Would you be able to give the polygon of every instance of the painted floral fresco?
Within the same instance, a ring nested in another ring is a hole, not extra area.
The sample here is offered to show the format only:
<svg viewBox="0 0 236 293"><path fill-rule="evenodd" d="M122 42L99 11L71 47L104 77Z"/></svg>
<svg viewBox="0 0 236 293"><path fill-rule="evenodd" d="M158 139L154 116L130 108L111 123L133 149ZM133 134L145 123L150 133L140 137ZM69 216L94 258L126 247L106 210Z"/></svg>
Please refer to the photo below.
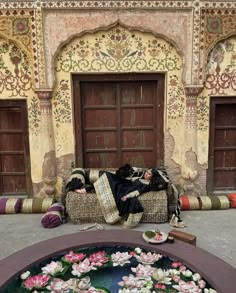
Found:
<svg viewBox="0 0 236 293"><path fill-rule="evenodd" d="M229 38L218 43L209 54L208 59L206 70L205 86L203 91L198 98L197 105L197 118L198 140L198 146L199 150L198 154L198 161L205 164L208 160L209 118L209 112L210 96L224 96L235 95L236 85L236 52L235 54L236 46L236 37L234 36Z"/></svg>
<svg viewBox="0 0 236 293"><path fill-rule="evenodd" d="M182 62L180 57L175 48L169 43L163 39L158 38L149 33L142 33L138 31L130 31L120 26L118 26L107 31L102 31L92 34L86 34L81 37L77 37L74 39L62 49L56 60L56 87L53 98L53 110L54 124L56 128L60 128L60 132L67 125L72 123L71 112L72 114L71 79L70 74L75 72L80 73L95 73L99 72L103 73L136 72L167 72L168 92L165 109L168 118L167 123L171 124L176 124L176 120L184 115L185 103L185 97L181 81L182 67ZM57 145L62 145L60 142L62 138L58 130L57 141ZM68 140L72 140L72 134L67 132L66 136ZM64 150L65 154L69 150ZM70 145L74 145L72 141Z"/></svg>
<svg viewBox="0 0 236 293"><path fill-rule="evenodd" d="M29 61L25 53L18 47L13 43L7 41L0 37L0 73L1 77L0 82L0 94L5 95L10 98L14 98L25 97L28 91L32 89L31 71Z"/></svg>
<svg viewBox="0 0 236 293"><path fill-rule="evenodd" d="M30 103L28 110L29 110L28 116L30 123L30 125L29 126L32 132L32 135L36 135L37 136L39 132L40 128L41 118L41 114L39 102L38 98L34 96L31 100Z"/></svg>

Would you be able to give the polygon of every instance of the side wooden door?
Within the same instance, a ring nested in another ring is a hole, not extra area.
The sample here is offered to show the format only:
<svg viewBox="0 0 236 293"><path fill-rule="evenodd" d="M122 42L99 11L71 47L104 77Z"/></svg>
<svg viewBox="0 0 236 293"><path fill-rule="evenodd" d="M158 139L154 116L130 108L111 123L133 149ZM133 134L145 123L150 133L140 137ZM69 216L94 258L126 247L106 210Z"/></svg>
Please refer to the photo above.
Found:
<svg viewBox="0 0 236 293"><path fill-rule="evenodd" d="M146 167L159 165L163 159L163 115L164 93L164 75L140 74L120 74L122 75L86 76L76 76L74 79L74 111L75 123L77 164L88 168L109 167L118 167L129 162L132 166Z"/></svg>
<svg viewBox="0 0 236 293"><path fill-rule="evenodd" d="M236 190L236 97L212 97L210 105L210 128L209 151L209 158L208 181L208 191L212 193L222 192L225 193Z"/></svg>
<svg viewBox="0 0 236 293"><path fill-rule="evenodd" d="M29 154L28 125L26 101L20 100L14 101L4 100L0 100L0 195L31 195L30 165Z"/></svg>

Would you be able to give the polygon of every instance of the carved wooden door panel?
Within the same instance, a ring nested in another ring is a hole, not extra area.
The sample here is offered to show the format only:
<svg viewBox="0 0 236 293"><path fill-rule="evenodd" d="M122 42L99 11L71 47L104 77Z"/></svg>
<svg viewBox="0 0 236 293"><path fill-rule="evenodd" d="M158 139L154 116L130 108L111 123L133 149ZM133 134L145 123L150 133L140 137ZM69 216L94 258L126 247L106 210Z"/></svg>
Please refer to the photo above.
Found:
<svg viewBox="0 0 236 293"><path fill-rule="evenodd" d="M29 144L28 139L27 110L25 101L16 101L0 100L0 195L31 195L30 173L29 170Z"/></svg>
<svg viewBox="0 0 236 293"><path fill-rule="evenodd" d="M80 80L75 81L75 112L81 114L81 121L75 114L75 125L81 125L81 129L76 128L78 162L85 167L97 168L102 167L118 167L128 162L134 166L145 167L154 166L160 163L163 159L163 114L164 76L160 75L109 75L99 79L97 75L95 80ZM80 94L78 98L76 94L79 90ZM80 139L82 146L78 148ZM80 86L76 88L76 82ZM81 153L79 149L83 150Z"/></svg>
<svg viewBox="0 0 236 293"><path fill-rule="evenodd" d="M211 100L211 109L210 123L209 158L209 168L208 179L209 185L208 187L209 191L217 192L217 191L221 192L236 191L236 98L218 97L212 97Z"/></svg>

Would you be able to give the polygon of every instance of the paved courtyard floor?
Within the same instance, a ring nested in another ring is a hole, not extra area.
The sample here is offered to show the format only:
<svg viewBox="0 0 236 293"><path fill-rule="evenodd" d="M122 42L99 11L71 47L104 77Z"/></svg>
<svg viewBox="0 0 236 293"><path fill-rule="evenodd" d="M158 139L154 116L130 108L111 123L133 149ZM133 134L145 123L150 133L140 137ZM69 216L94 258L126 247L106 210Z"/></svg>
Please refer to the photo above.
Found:
<svg viewBox="0 0 236 293"><path fill-rule="evenodd" d="M197 247L201 248L220 258L232 266L236 268L236 209L228 209L226 210L194 211L182 211L181 215L187 226L186 228L182 228L179 230L193 234L197 237ZM2 259L21 249L44 240L63 235L73 233L86 233L86 231L81 232L80 229L82 225L75 225L69 222L53 229L45 229L41 224L41 218L43 214L17 214L15 215L0 215L0 233L1 237L0 242L0 259ZM143 231L151 229L158 229L167 233L174 228L168 224L170 223L158 224L144 224L142 223L133 230L139 231ZM113 230L122 229L119 225L103 225L105 230ZM87 231L96 230L93 228Z"/></svg>

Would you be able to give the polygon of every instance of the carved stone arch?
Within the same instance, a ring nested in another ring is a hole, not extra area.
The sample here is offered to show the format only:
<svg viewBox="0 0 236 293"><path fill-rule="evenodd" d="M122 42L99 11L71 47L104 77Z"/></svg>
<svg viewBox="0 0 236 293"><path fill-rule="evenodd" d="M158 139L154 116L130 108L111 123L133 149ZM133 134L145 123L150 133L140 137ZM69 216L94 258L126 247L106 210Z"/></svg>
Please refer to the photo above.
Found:
<svg viewBox="0 0 236 293"><path fill-rule="evenodd" d="M67 39L60 43L60 44L57 48L51 62L51 68L55 69L55 63L58 56L66 45L68 44L76 38L79 38L87 34L91 35L102 31L106 32L118 26L128 30L129 32L136 31L140 32L141 33L150 34L157 38L159 38L165 41L171 45L172 45L180 57L183 68L182 73L182 80L184 80L185 64L184 59L184 55L182 51L178 45L175 41L160 33L155 32L151 30L136 26L131 26L127 25L119 20L118 20L106 26L101 26L96 28L92 30L85 30L77 34L70 35ZM56 73L54 69L52 72L53 72L52 88L55 88L56 84Z"/></svg>

